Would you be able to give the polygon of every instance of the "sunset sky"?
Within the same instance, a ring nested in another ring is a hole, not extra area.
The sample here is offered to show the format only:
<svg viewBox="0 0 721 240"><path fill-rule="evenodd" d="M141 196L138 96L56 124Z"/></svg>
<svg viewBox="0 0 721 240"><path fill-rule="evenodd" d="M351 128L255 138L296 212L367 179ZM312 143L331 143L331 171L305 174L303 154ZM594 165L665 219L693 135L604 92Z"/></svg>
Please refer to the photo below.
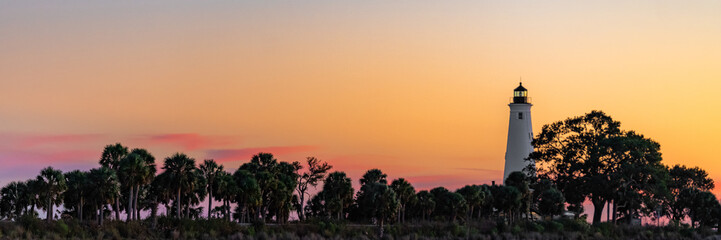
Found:
<svg viewBox="0 0 721 240"><path fill-rule="evenodd" d="M36 176L48 164L63 170L95 168L104 145L120 142L128 146L146 148L160 161L174 152L185 152L199 161L212 157L232 170L258 152L272 152L282 161L301 161L307 156L315 156L350 174L355 183L368 168L380 168L393 178L406 177L419 189L489 183L502 177L509 111L507 104L521 76L533 102L532 117L535 134L547 123L601 109L622 123L622 129L637 131L661 143L664 163L700 166L721 183L721 159L718 152L721 133L721 13L720 1L257 1L0 1L0 185Z"/></svg>

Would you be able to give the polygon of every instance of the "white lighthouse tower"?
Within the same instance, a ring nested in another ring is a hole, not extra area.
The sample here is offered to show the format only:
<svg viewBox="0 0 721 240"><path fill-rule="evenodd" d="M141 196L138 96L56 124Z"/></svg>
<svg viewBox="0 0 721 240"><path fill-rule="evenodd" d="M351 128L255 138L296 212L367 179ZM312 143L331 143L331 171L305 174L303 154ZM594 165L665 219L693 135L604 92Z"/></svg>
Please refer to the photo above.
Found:
<svg viewBox="0 0 721 240"><path fill-rule="evenodd" d="M514 171L521 171L531 162L525 161L533 150L531 143L533 136L530 110L532 105L528 100L528 93L526 88L520 83L518 87L513 92L513 102L509 104L510 113L507 142L507 147L505 157L505 163L503 181Z"/></svg>

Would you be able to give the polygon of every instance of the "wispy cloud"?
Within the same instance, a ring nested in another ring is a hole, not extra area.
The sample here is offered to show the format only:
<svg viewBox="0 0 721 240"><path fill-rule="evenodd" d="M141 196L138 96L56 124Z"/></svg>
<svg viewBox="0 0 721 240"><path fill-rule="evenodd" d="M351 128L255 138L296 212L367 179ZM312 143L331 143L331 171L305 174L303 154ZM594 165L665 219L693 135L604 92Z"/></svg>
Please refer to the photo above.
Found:
<svg viewBox="0 0 721 240"><path fill-rule="evenodd" d="M251 148L231 149L210 150L206 151L206 157L214 159L219 162L228 162L233 161L248 160L255 154L260 152L264 152L271 153L275 155L279 155L296 153L300 153L312 151L319 148L316 146L272 146L268 147L255 147Z"/></svg>
<svg viewBox="0 0 721 240"><path fill-rule="evenodd" d="M60 163L97 161L100 156L100 150L49 150L43 151L21 150L10 151L6 150L1 152L0 153L0 160L1 158L4 166L37 164L53 165Z"/></svg>
<svg viewBox="0 0 721 240"><path fill-rule="evenodd" d="M0 146L7 148L18 149L22 149L38 147L43 147L57 145L67 145L91 143L103 140L105 136L101 134L29 134L7 133L0 133L0 139L1 137Z"/></svg>
<svg viewBox="0 0 721 240"><path fill-rule="evenodd" d="M239 143L240 141L239 137L231 136L218 136L202 135L195 133L182 133L180 134L167 134L143 136L135 138L141 145L147 145L151 146L162 145L167 145L181 148L184 151L190 151L225 147L230 145Z"/></svg>

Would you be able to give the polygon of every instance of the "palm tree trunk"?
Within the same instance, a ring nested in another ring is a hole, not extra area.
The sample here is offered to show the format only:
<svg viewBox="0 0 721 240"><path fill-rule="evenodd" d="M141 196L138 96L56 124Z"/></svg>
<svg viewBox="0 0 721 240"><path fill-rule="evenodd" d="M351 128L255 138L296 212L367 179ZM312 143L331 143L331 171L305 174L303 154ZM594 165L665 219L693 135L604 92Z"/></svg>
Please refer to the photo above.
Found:
<svg viewBox="0 0 721 240"><path fill-rule="evenodd" d="M50 222L52 219L52 211L51 198L52 197L48 196L46 211L47 209L48 211L46 215L46 221Z"/></svg>
<svg viewBox="0 0 721 240"><path fill-rule="evenodd" d="M104 212L105 204L103 204L100 209L99 218L99 225L103 225L104 216Z"/></svg>
<svg viewBox="0 0 721 240"><path fill-rule="evenodd" d="M192 199L188 198L188 204L186 206L186 218L190 219L191 218L190 211L191 204L191 200Z"/></svg>
<svg viewBox="0 0 721 240"><path fill-rule="evenodd" d="M133 204L134 212L134 218L135 220L139 220L140 218L140 208L138 208L138 200L139 190L140 186L138 184L135 188L134 200Z"/></svg>
<svg viewBox="0 0 721 240"><path fill-rule="evenodd" d="M120 220L120 213L119 196L115 198L115 216L116 220Z"/></svg>
<svg viewBox="0 0 721 240"><path fill-rule="evenodd" d="M380 218L379 221L379 233L381 240L383 237L384 232L383 225L383 218Z"/></svg>
<svg viewBox="0 0 721 240"><path fill-rule="evenodd" d="M342 219L344 215L343 212L344 204L342 199L341 198L340 203L339 219L339 220L343 220Z"/></svg>
<svg viewBox="0 0 721 240"><path fill-rule="evenodd" d="M227 221L230 221L230 213L229 204L229 200L225 199L223 200L224 204L223 208L224 214L224 216Z"/></svg>
<svg viewBox="0 0 721 240"><path fill-rule="evenodd" d="M154 229L157 225L157 219L158 203L157 196L154 197L153 206L151 210L151 215L153 219L152 228Z"/></svg>
<svg viewBox="0 0 721 240"><path fill-rule="evenodd" d="M254 217L255 219L260 218L260 220L264 222L264 220L262 212L261 213L262 208L261 206L257 206L256 209L255 217Z"/></svg>
<svg viewBox="0 0 721 240"><path fill-rule="evenodd" d="M240 217L241 218L237 219L239 223L243 223L245 220L245 207L243 206L239 206L240 213Z"/></svg>
<svg viewBox="0 0 721 240"><path fill-rule="evenodd" d="M615 226L616 223L617 217L617 208L616 201L613 201L613 207L612 216L612 220Z"/></svg>
<svg viewBox="0 0 721 240"><path fill-rule="evenodd" d="M470 227L470 224L472 220L473 213L472 209L467 215L466 218L467 216L467 220L465 222L468 227ZM473 207L474 206L471 206L471 210Z"/></svg>
<svg viewBox="0 0 721 240"><path fill-rule="evenodd" d="M245 217L243 222L250 222L250 210L249 208L244 206L243 209L244 213L244 217Z"/></svg>
<svg viewBox="0 0 721 240"><path fill-rule="evenodd" d="M396 224L401 223L401 216L402 204L401 207L400 206L397 210L396 222L397 220Z"/></svg>
<svg viewBox="0 0 721 240"><path fill-rule="evenodd" d="M82 220L82 197L81 197L79 202L78 205L78 218L81 222Z"/></svg>
<svg viewBox="0 0 721 240"><path fill-rule="evenodd" d="M132 220L132 214L133 210L132 206L133 194L133 188L131 185L129 188L128 203L128 204L126 207L126 211L127 215L126 222L128 222Z"/></svg>
<svg viewBox="0 0 721 240"><path fill-rule="evenodd" d="M181 217L181 201L180 197L181 195L181 191L180 186L177 191L177 195L176 202L177 213L176 214L178 219L182 218Z"/></svg>
<svg viewBox="0 0 721 240"><path fill-rule="evenodd" d="M79 218L82 223L83 220L83 214L84 202L84 198L82 197L80 197L80 209L79 207L80 214L80 218Z"/></svg>
<svg viewBox="0 0 721 240"><path fill-rule="evenodd" d="M212 203L213 199L212 192L212 185L209 185L208 198L209 196L208 207L208 211L207 218L210 219L211 219Z"/></svg>

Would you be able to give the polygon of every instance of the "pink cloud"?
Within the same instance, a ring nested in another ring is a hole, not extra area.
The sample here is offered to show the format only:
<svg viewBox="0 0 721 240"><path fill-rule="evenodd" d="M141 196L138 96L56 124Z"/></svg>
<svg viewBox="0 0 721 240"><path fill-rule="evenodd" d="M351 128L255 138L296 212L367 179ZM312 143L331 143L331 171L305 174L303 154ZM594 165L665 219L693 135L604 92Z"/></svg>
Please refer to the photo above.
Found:
<svg viewBox="0 0 721 240"><path fill-rule="evenodd" d="M314 146L272 146L270 147L259 147L253 148L233 149L211 150L207 151L207 157L214 159L219 162L228 162L233 161L248 160L252 158L252 156L260 152L273 153L271 154L278 155L300 153L306 152L318 149L318 147Z"/></svg>
<svg viewBox="0 0 721 240"><path fill-rule="evenodd" d="M97 161L100 156L100 152L96 150L95 151L87 150L74 150L52 151L46 151L34 150L32 151L18 150L16 151L6 151L0 152L0 158L2 161L4 166L13 165L43 164L50 165L59 163L63 163Z"/></svg>
<svg viewBox="0 0 721 240"><path fill-rule="evenodd" d="M237 137L223 136L207 136L194 133L185 133L183 134L171 134L155 135L144 137L139 140L143 145L172 145L181 147L183 151L192 151L200 149L205 149L221 147L233 144L238 142Z"/></svg>
<svg viewBox="0 0 721 240"><path fill-rule="evenodd" d="M45 135L41 134L26 134L4 133L0 135L2 139L1 145L3 145L7 148L17 149L19 148L23 149L51 145L60 145L79 144L92 143L103 139L105 135L97 134L49 134Z"/></svg>

